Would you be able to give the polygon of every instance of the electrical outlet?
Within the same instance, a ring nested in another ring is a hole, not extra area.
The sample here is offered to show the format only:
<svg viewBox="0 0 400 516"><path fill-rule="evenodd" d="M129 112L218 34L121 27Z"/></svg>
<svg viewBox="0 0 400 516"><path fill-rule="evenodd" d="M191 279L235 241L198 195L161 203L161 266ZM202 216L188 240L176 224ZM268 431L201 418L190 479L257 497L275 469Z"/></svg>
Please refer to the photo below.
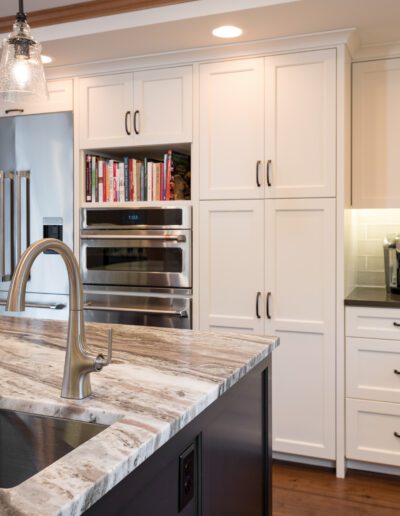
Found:
<svg viewBox="0 0 400 516"><path fill-rule="evenodd" d="M179 511L180 513L189 503L193 498L195 492L196 472L195 470L196 466L196 450L195 443L193 443L179 456Z"/></svg>

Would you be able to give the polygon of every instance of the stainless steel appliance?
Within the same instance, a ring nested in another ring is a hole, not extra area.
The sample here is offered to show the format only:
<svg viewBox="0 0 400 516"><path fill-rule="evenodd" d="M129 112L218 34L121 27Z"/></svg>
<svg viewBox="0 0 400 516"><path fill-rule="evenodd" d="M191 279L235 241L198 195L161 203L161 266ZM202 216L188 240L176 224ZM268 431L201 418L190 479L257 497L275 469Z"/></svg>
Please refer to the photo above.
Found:
<svg viewBox="0 0 400 516"><path fill-rule="evenodd" d="M81 211L80 256L81 271L85 288L85 318L90 321L163 326L178 328L192 328L192 238L191 207L169 207L120 208L86 208Z"/></svg>
<svg viewBox="0 0 400 516"><path fill-rule="evenodd" d="M72 112L48 114L0 118L0 191L0 313L4 313L4 306L9 287L9 282L21 254L29 243L47 237L59 238L69 246L73 247L73 127ZM27 312L30 317L40 317L62 319L68 318L68 279L64 264L59 255L48 253L40 256L33 266L27 288Z"/></svg>
<svg viewBox="0 0 400 516"><path fill-rule="evenodd" d="M384 258L385 270L386 288L388 292L400 294L400 234L396 235L389 235L384 240Z"/></svg>

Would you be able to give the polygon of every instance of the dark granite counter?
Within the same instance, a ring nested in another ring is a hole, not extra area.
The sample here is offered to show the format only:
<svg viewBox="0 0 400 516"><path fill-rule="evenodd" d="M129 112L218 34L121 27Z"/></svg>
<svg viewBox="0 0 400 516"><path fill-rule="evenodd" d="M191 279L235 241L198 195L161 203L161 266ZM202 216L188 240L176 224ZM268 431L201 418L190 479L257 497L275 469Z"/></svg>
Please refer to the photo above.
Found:
<svg viewBox="0 0 400 516"><path fill-rule="evenodd" d="M363 287L356 287L345 300L344 302L346 306L378 307L387 308L400 308L400 295L388 293L385 288Z"/></svg>

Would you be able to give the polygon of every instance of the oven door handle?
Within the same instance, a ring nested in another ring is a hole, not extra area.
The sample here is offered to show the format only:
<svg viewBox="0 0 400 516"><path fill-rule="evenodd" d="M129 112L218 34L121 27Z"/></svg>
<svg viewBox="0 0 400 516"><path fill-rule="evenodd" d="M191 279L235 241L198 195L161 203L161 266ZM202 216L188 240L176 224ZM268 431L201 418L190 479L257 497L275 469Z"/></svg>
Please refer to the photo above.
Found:
<svg viewBox="0 0 400 516"><path fill-rule="evenodd" d="M97 234L93 235L81 234L80 238L83 240L146 240L163 241L182 242L186 242L186 235L181 235L174 236L168 235L123 235L107 234L101 235Z"/></svg>
<svg viewBox="0 0 400 516"><path fill-rule="evenodd" d="M187 310L176 310L178 311L170 310L144 309L140 308L134 308L110 306L94 305L90 303L85 303L84 308L86 310L102 311L121 312L126 312L133 313L155 315L164 316L176 316L182 318L187 318L188 314Z"/></svg>

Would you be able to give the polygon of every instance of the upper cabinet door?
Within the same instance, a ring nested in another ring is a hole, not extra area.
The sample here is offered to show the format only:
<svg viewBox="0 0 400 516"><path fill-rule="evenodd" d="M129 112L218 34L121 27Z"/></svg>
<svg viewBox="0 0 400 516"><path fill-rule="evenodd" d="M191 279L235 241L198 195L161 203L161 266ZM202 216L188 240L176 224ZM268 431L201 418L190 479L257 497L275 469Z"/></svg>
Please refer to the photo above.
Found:
<svg viewBox="0 0 400 516"><path fill-rule="evenodd" d="M352 203L355 208L400 208L400 63L400 59L390 59L353 64L353 132Z"/></svg>
<svg viewBox="0 0 400 516"><path fill-rule="evenodd" d="M248 199L264 197L264 188L262 162L264 154L264 80L263 76L264 64L263 57L200 65L200 128L199 143L200 165L200 199Z"/></svg>
<svg viewBox="0 0 400 516"><path fill-rule="evenodd" d="M133 128L132 124L133 106L133 73L102 76L80 79L80 96L79 100L80 124L80 147L89 149L107 147L129 146L133 144Z"/></svg>
<svg viewBox="0 0 400 516"><path fill-rule="evenodd" d="M34 102L9 103L3 102L0 105L0 116L6 116L25 115L56 112L69 111L73 111L73 82L70 78L66 80L58 80L48 81L48 89L49 95L48 99Z"/></svg>
<svg viewBox="0 0 400 516"><path fill-rule="evenodd" d="M264 270L263 266L264 256L263 242L264 226L264 200L245 201L201 201L200 206L200 326L202 330L212 330L233 331L245 333L262 334L264 322L263 286L264 282Z"/></svg>
<svg viewBox="0 0 400 516"><path fill-rule="evenodd" d="M145 145L150 144L166 144L192 142L192 66L181 67L138 72L134 72L134 102L135 110L133 116L135 144Z"/></svg>
<svg viewBox="0 0 400 516"><path fill-rule="evenodd" d="M280 55L266 58L266 183L266 198L277 198L334 197L336 190L336 54L335 50L301 52L288 55Z"/></svg>

